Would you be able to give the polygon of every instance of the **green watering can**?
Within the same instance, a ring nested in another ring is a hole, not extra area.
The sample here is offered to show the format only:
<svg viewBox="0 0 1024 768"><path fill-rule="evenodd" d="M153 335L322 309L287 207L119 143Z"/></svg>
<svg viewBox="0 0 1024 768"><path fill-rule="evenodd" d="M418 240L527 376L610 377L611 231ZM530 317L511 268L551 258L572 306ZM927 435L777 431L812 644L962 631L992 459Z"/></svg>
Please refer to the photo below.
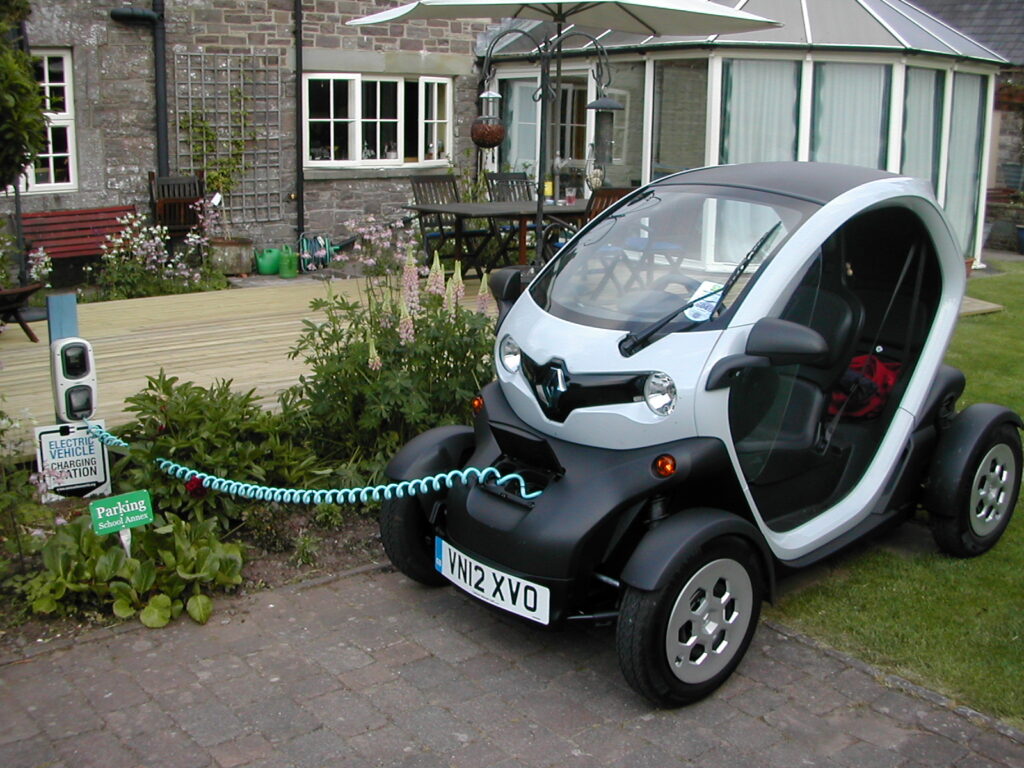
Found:
<svg viewBox="0 0 1024 768"><path fill-rule="evenodd" d="M281 253L280 249L274 248L266 248L255 251L255 256L258 273L262 275L269 275L278 274L281 266Z"/></svg>
<svg viewBox="0 0 1024 768"><path fill-rule="evenodd" d="M282 278L293 278L297 277L298 271L298 257L293 248L289 245L285 245L280 250L280 257L279 276Z"/></svg>

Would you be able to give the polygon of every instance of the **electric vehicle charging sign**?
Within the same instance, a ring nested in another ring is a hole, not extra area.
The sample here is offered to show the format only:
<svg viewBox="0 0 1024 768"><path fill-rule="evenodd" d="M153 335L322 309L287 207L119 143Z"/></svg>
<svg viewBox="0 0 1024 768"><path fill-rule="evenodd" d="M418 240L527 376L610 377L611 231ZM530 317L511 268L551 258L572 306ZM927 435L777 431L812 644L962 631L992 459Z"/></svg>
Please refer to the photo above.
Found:
<svg viewBox="0 0 1024 768"><path fill-rule="evenodd" d="M48 492L43 495L43 501L55 501L65 496L105 495L111 493L107 448L88 431L88 427L83 423L72 423L35 428L37 469L44 476ZM95 421L100 427L104 426L103 421Z"/></svg>

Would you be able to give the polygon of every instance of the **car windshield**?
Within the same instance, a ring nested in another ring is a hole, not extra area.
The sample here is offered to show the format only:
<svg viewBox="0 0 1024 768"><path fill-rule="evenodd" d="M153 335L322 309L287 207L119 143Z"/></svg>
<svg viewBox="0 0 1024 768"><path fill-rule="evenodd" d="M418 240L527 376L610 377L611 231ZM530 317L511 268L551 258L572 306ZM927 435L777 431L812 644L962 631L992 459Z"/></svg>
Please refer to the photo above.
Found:
<svg viewBox="0 0 1024 768"><path fill-rule="evenodd" d="M666 333L699 327L740 299L747 283L793 231L819 206L810 202L755 190L737 188L663 184L644 190L605 217L592 224L578 239L561 251L531 286L531 296L543 309L560 318L591 326L637 331L693 301L666 329ZM753 254L742 271L736 268Z"/></svg>

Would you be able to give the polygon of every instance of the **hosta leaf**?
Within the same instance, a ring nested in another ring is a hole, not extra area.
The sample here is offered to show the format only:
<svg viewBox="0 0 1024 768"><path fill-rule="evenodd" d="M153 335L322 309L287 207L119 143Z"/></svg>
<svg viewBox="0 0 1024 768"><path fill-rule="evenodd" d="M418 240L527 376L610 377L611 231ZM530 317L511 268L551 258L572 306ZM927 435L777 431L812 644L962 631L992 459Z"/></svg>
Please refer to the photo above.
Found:
<svg viewBox="0 0 1024 768"><path fill-rule="evenodd" d="M205 624L212 613L212 600L207 596L203 594L197 594L188 599L187 606L187 611L189 615L196 623Z"/></svg>

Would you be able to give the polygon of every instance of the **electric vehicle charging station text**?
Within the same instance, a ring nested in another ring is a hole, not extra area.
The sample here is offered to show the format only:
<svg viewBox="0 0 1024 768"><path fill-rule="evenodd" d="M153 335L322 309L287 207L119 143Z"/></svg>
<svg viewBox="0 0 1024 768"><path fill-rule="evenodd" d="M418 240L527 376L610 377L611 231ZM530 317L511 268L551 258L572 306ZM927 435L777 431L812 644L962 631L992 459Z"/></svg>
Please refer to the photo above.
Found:
<svg viewBox="0 0 1024 768"><path fill-rule="evenodd" d="M97 383L92 346L87 340L77 337L70 337L54 340L51 344L51 369L55 411L58 420L62 422L75 422L89 418L94 414L97 404Z"/></svg>

